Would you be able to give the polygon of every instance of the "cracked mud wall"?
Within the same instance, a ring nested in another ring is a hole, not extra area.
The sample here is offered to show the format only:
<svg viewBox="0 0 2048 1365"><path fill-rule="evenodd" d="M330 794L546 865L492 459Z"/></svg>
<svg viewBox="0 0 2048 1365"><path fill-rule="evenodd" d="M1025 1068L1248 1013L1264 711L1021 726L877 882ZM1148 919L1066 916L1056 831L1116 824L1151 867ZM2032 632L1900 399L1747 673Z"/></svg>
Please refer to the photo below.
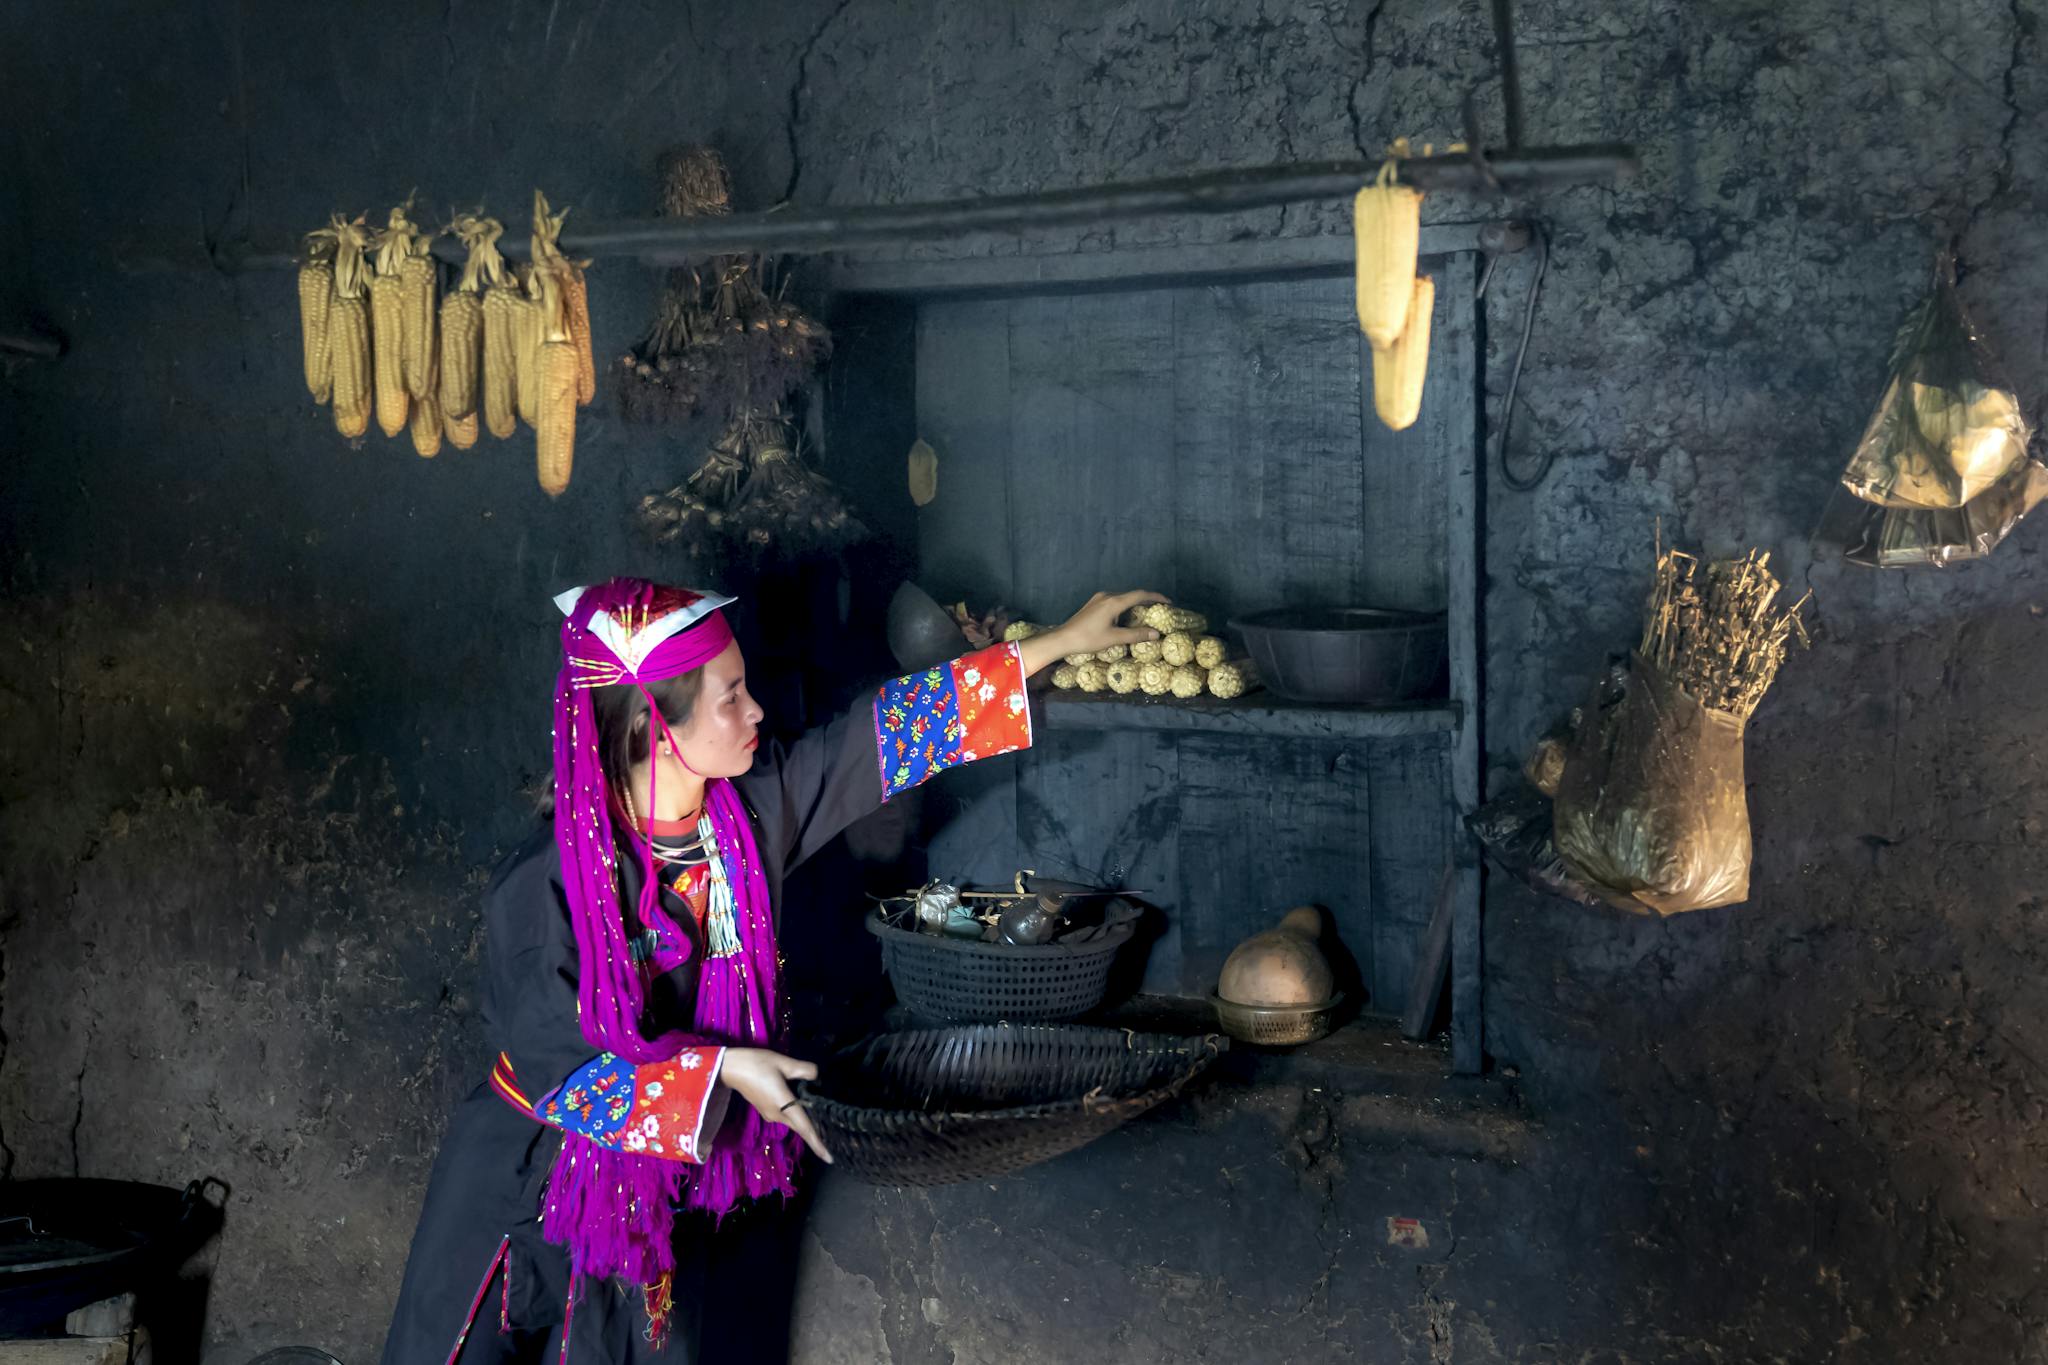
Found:
<svg viewBox="0 0 2048 1365"><path fill-rule="evenodd" d="M725 147L744 203L848 204L1029 190L1220 166L1351 155L1394 134L1455 137L1460 99L1492 70L1484 6L1413 3L973 6L806 0L738 21L716 5L370 4L345 25L214 0L182 8L92 2L9 20L0 240L24 245L0 292L67 333L71 355L0 379L5 476L0 755L0 1138L14 1174L221 1175L236 1186L210 1299L214 1359L303 1339L369 1358L447 1104L474 1079L475 878L522 824L519 792L544 763L549 589L585 573L669 566L625 533L630 499L679 473L675 444L593 415L563 504L540 499L521 442L423 463L381 444L346 452L300 395L288 282L195 270L204 241L298 226L407 192L514 205L536 180L589 219L642 213L653 151L682 135ZM2036 677L2048 655L2039 525L2024 525L1989 564L1946 574L1859 575L1811 562L1808 533L1881 381L1885 350L1943 235L1960 232L1976 316L2033 403L2048 356L2040 195L2048 82L2038 3L1855 6L1840 0L1574 6L1520 4L1529 139L1636 141L1646 169L1629 187L1559 193L1538 206L1555 243L1515 422L1515 458L1558 457L1534 495L1488 480L1487 717L1489 759L1500 774L1635 628L1651 525L1716 553L1756 544L1818 600L1816 649L1793 660L1750 733L1757 866L1749 905L1658 925L1488 891L1488 1040L1543 1121L1527 1140L1475 1144L1364 1105L1278 1092L1202 1099L998 1190L820 1194L802 1359L1070 1359L1711 1360L2031 1359L2048 1347L2040 1261L2044 1015ZM1031 250L1347 229L1336 204L1042 235ZM643 322L653 276L621 263L592 275L600 355L622 350ZM1496 417L1533 261L1504 263L1489 293L1487 375ZM1384 1219L1405 1213L1432 1227L1426 1252L1386 1247ZM1430 206L1448 219L1506 211L1472 200Z"/></svg>

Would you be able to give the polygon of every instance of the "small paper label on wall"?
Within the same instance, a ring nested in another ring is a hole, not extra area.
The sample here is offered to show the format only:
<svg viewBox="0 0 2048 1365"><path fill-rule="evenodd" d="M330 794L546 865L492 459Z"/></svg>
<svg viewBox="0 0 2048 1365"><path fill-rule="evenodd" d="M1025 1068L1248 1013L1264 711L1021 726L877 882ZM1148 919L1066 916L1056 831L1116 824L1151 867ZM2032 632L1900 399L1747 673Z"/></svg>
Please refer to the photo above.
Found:
<svg viewBox="0 0 2048 1365"><path fill-rule="evenodd" d="M1389 1245L1418 1250L1428 1249L1429 1244L1428 1234L1420 1220L1408 1217L1388 1216L1387 1221L1387 1241Z"/></svg>

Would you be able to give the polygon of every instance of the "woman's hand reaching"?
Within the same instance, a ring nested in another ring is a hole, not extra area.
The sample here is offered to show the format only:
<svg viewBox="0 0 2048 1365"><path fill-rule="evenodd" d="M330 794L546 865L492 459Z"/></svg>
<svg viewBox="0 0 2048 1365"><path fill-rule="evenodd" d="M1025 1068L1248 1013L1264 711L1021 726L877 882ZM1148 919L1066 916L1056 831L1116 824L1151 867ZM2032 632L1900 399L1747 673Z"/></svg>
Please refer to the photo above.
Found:
<svg viewBox="0 0 2048 1365"><path fill-rule="evenodd" d="M829 1164L834 1161L811 1119L793 1094L790 1082L816 1078L817 1065L762 1048L727 1047L720 1075L720 1081L749 1103L766 1122L791 1127L821 1160Z"/></svg>
<svg viewBox="0 0 2048 1365"><path fill-rule="evenodd" d="M1116 645L1158 640L1161 633L1149 627L1127 627L1116 624L1122 615L1135 606L1169 601L1163 594L1142 590L1113 594L1099 592L1060 626L1027 639L1020 644L1020 656L1027 676L1069 655L1095 652Z"/></svg>

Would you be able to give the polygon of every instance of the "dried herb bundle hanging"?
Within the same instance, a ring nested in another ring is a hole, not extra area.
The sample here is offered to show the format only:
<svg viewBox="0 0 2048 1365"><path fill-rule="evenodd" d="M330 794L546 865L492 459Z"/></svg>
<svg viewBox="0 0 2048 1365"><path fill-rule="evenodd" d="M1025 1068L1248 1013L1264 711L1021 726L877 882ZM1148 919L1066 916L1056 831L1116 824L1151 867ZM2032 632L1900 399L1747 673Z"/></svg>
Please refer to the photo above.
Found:
<svg viewBox="0 0 2048 1365"><path fill-rule="evenodd" d="M733 509L738 533L745 544L758 554L777 544L788 555L835 552L864 531L833 484L804 463L785 419L778 413L752 416L747 426L751 474Z"/></svg>
<svg viewBox="0 0 2048 1365"><path fill-rule="evenodd" d="M727 533L727 521L748 473L744 428L732 425L710 447L703 462L686 482L664 492L643 496L638 511L641 523L658 544L683 543L700 557L715 559Z"/></svg>
<svg viewBox="0 0 2048 1365"><path fill-rule="evenodd" d="M786 400L830 353L830 337L823 325L786 300L786 278L774 261L754 255L726 255L670 271L649 333L621 360L620 413L631 421L673 421L704 412L731 421L750 408L770 408ZM715 148L696 146L667 152L660 162L662 214L673 217L716 216L731 213L729 174Z"/></svg>
<svg viewBox="0 0 2048 1365"><path fill-rule="evenodd" d="M699 558L716 563L731 557L759 559L773 549L792 555L836 552L865 532L831 482L804 464L780 412L749 413L731 422L688 481L665 492L643 498L638 512L643 525L659 544L684 543Z"/></svg>

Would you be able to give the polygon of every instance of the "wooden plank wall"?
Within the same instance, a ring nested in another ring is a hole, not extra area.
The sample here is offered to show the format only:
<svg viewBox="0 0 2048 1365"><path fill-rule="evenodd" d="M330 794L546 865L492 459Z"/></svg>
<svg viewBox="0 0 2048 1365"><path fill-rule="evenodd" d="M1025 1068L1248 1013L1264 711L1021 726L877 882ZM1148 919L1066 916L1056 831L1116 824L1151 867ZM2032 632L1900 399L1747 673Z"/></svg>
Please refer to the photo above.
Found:
<svg viewBox="0 0 2048 1365"><path fill-rule="evenodd" d="M937 593L1057 620L1097 588L1153 586L1217 620L1277 605L1359 603L1444 609L1448 582L1442 421L1387 434L1374 417L1347 276L926 301L917 312L917 429L940 453L939 497L918 515L920 580ZM1297 903L1326 905L1375 1011L1398 1014L1452 834L1447 737L1347 742L1141 732L1050 732L1020 761L947 776L948 819L931 837L932 875L996 882L1021 865L1063 875L1114 877L1146 892L1163 913L1144 978L1146 990L1206 994L1229 948ZM1446 344L1471 348L1471 329L1449 328ZM1474 401L1431 388L1431 405Z"/></svg>

